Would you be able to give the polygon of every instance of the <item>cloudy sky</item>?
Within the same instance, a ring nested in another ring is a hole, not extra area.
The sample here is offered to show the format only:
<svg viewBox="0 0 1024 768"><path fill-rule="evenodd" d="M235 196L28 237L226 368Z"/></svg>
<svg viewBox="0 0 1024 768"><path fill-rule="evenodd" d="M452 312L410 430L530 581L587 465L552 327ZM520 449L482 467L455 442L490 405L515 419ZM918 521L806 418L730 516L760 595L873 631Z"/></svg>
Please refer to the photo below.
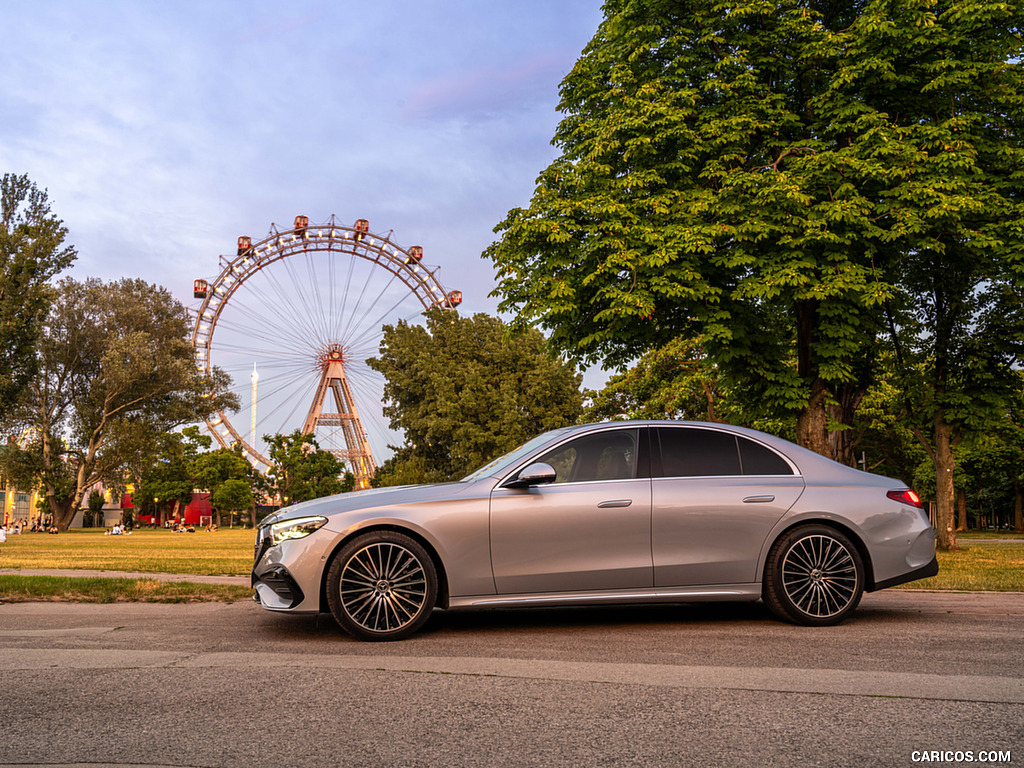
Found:
<svg viewBox="0 0 1024 768"><path fill-rule="evenodd" d="M185 2L39 2L0 5L5 41L0 53L4 84L0 91L0 169L27 174L50 194L55 212L65 221L80 255L74 275L113 278L131 274L165 285L185 300L193 277L216 275L218 254L231 252L238 234L265 235L271 223L290 224L298 212L317 222L336 214L344 223L367 217L375 232L393 230L399 243L422 243L429 260L442 265L443 283L464 289L468 311L493 311L492 270L479 256L507 209L527 203L536 177L555 155L550 143L557 121L558 86L601 21L600 0L377 0L373 3L221 1Z"/></svg>
<svg viewBox="0 0 1024 768"><path fill-rule="evenodd" d="M189 305L193 278L217 276L219 255L233 253L238 234L265 237L272 223L288 229L297 213L321 223L333 215L345 225L367 217L374 232L388 233L401 245L422 244L425 264L439 265L442 285L464 291L463 312L495 312L493 269L479 255L493 239L493 228L510 208L528 203L537 174L556 156L550 141L558 121L558 87L601 21L600 0L377 0L373 3L241 0L99 2L0 3L4 43L0 50L0 172L26 173L49 193L54 212L64 220L80 256L72 273L76 278L137 276L166 287Z"/></svg>

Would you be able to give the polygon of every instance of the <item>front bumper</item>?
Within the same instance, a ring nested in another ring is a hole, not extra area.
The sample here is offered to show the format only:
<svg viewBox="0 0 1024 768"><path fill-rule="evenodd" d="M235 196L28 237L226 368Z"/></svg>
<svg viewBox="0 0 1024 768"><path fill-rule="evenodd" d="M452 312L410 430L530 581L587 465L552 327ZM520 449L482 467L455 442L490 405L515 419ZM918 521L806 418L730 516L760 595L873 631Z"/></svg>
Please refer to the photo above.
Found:
<svg viewBox="0 0 1024 768"><path fill-rule="evenodd" d="M329 552L333 549L337 535L322 529L302 538L282 542L272 546L267 527L260 527L256 536L251 581L257 602L266 610L302 613L320 612L320 585Z"/></svg>

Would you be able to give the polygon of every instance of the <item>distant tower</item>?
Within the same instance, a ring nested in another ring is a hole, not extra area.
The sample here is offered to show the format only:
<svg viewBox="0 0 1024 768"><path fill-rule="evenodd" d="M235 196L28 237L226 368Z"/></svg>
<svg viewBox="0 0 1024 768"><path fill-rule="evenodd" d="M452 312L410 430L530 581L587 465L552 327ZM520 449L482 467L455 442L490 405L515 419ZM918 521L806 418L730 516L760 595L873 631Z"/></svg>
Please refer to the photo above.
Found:
<svg viewBox="0 0 1024 768"><path fill-rule="evenodd" d="M258 375L255 362L251 376L251 409L250 432L250 446L254 451L256 444L256 427L257 421L256 417L257 411L257 391Z"/></svg>

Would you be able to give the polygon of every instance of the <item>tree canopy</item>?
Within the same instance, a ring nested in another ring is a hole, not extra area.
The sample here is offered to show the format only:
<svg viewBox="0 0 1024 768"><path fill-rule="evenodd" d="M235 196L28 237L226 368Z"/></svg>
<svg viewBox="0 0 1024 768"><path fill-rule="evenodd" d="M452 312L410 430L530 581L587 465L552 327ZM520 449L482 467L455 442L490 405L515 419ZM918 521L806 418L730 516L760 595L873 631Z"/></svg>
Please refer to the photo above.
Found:
<svg viewBox="0 0 1024 768"><path fill-rule="evenodd" d="M952 358L935 343L972 326L981 314L958 311L966 304L987 302L978 293L1013 297L1022 246L1022 153L1021 2L898 0L851 2L784 0L722 4L700 0L608 0L605 20L562 85L560 108L565 115L553 138L562 155L541 173L529 207L512 210L496 230L501 237L486 253L498 269L500 309L517 312L520 327L540 322L557 348L573 356L620 366L679 337L697 339L729 386L773 416L794 416L798 442L828 456L850 460L842 436L875 376L879 338L904 337L904 348L918 348L937 372L951 369ZM928 385L937 393L944 389L941 375Z"/></svg>
<svg viewBox="0 0 1024 768"><path fill-rule="evenodd" d="M76 257L75 248L63 243L68 231L61 220L52 214L46 191L41 191L26 177L7 173L0 180L0 419L11 411L37 369L36 349L45 316L53 295L50 279L71 265Z"/></svg>
<svg viewBox="0 0 1024 768"><path fill-rule="evenodd" d="M404 430L405 442L378 473L377 482L388 485L416 482L436 482L456 479L541 432L575 422L581 411L580 377L573 366L553 356L543 336L535 330L507 338L503 321L484 314L463 317L454 312L434 308L426 314L426 326L412 325L404 321L385 327L379 355L367 363L386 377L384 413L394 428Z"/></svg>
<svg viewBox="0 0 1024 768"><path fill-rule="evenodd" d="M207 380L197 368L188 335L188 322L184 308L165 289L128 278L115 282L62 280L44 329L37 356L38 372L30 383L27 399L13 412L13 421L29 431L23 446L8 444L0 448L0 466L15 483L41 483L48 508L58 528L66 529L80 505L85 492L98 482L118 483L127 464L139 461L139 450L149 444L154 457L160 446L159 436L180 425L198 421L218 408L237 408L234 396L226 393L226 376L217 370L214 381Z"/></svg>
<svg viewBox="0 0 1024 768"><path fill-rule="evenodd" d="M282 504L296 503L353 490L356 477L350 472L346 472L343 463L330 452L320 449L313 434L305 434L296 429L291 435L264 435L269 457L274 462L266 475L268 490L279 496Z"/></svg>

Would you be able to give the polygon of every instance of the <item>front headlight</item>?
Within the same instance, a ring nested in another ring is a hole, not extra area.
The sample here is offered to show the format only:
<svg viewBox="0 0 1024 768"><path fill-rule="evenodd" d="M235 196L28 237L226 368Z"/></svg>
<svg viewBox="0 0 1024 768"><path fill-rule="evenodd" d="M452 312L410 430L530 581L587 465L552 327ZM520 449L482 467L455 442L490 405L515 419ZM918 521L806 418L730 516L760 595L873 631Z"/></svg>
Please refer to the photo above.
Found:
<svg viewBox="0 0 1024 768"><path fill-rule="evenodd" d="M268 534L272 545L277 545L284 541L306 537L320 528L327 523L327 518L322 516L311 516L282 521L271 525Z"/></svg>

